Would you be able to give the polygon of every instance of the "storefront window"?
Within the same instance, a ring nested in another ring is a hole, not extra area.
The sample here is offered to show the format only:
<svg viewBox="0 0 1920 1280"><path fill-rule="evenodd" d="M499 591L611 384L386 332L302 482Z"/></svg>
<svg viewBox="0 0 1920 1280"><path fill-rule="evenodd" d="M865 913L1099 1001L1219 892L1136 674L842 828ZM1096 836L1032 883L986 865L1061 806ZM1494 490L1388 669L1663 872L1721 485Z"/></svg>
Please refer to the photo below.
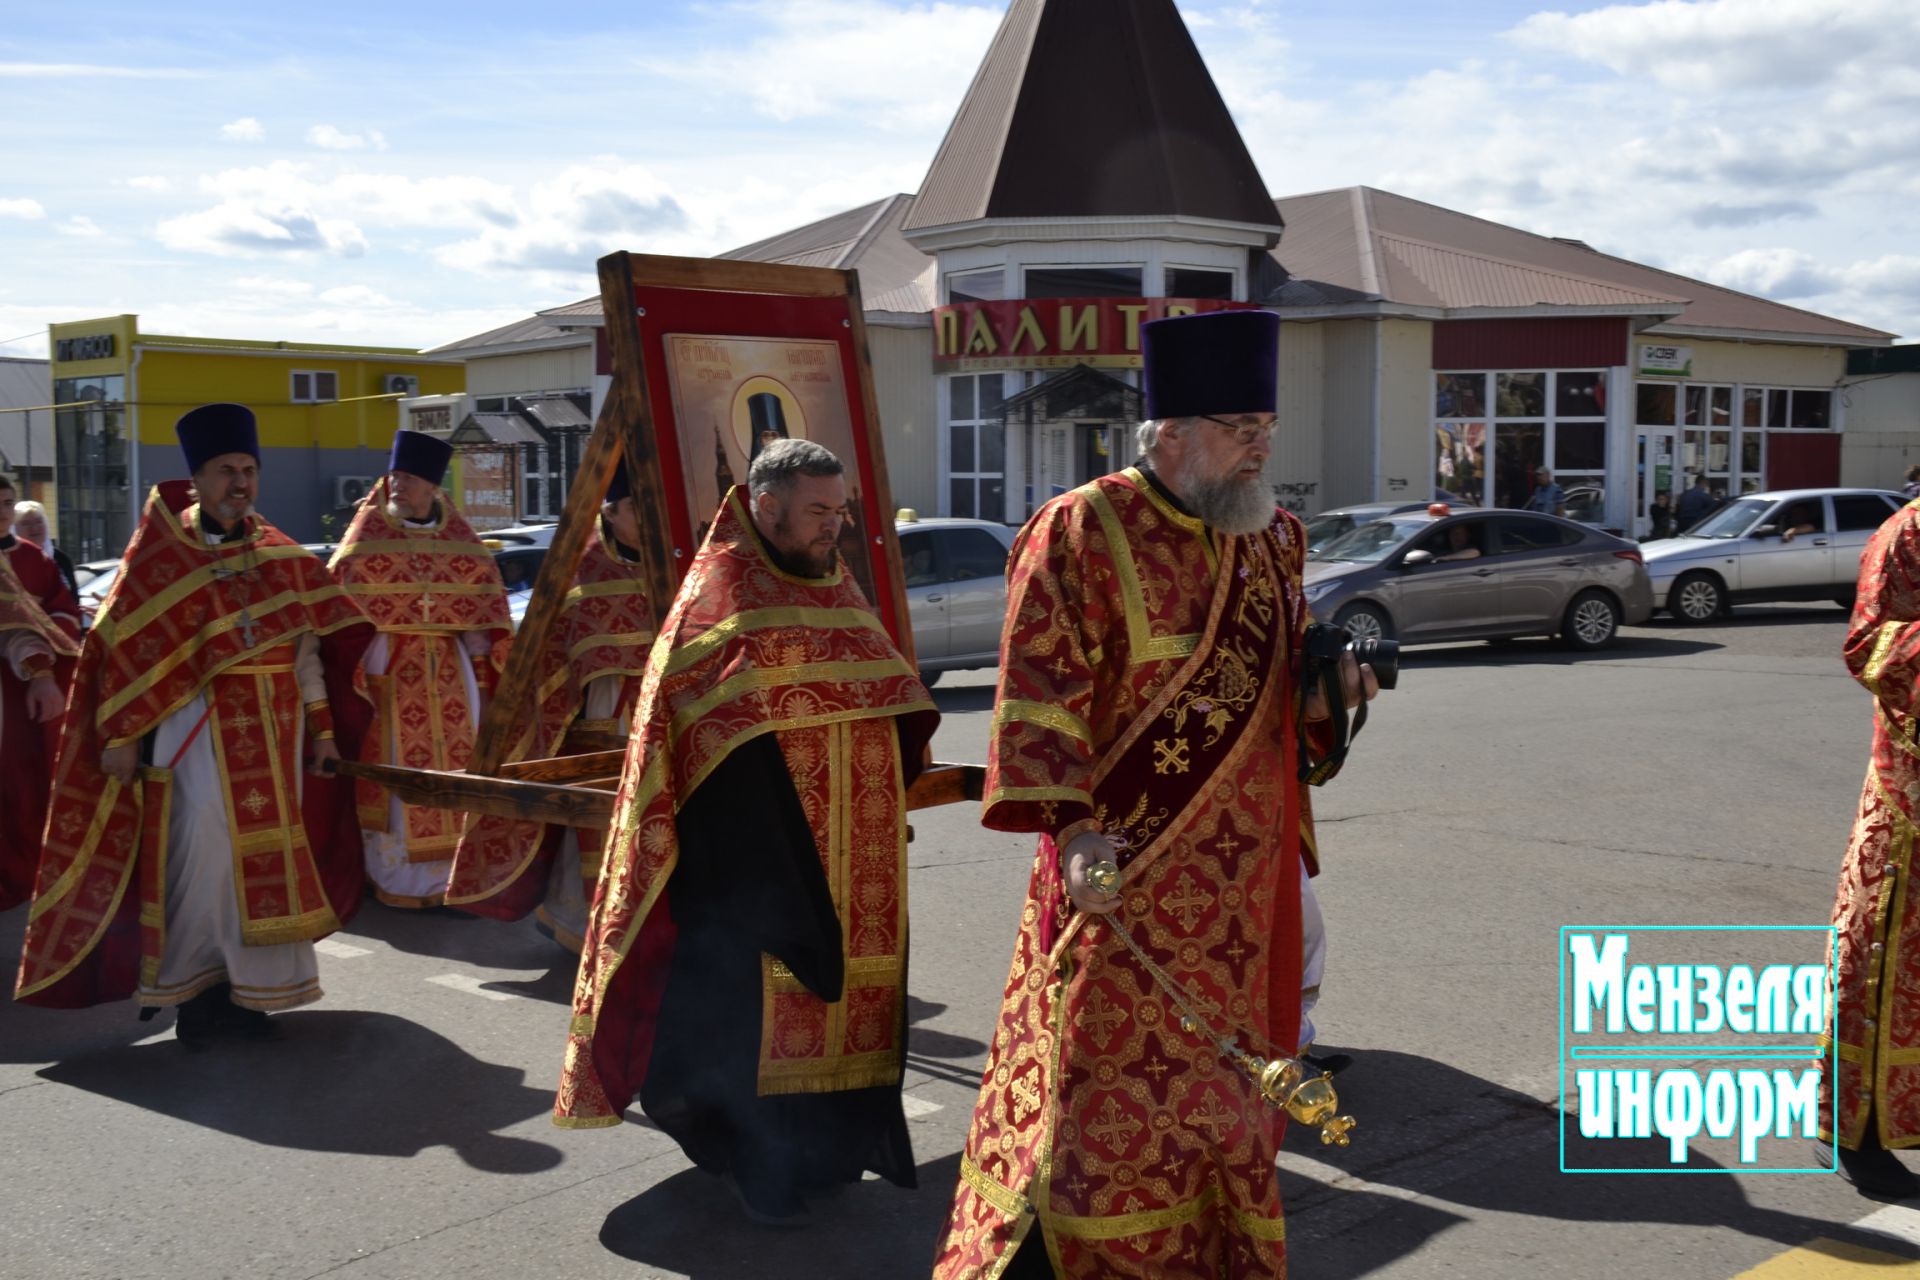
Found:
<svg viewBox="0 0 1920 1280"><path fill-rule="evenodd" d="M1143 269L1137 266L1123 267L1029 267L1024 271L1025 287L1023 296L1028 299L1102 297L1140 297L1143 292Z"/></svg>
<svg viewBox="0 0 1920 1280"><path fill-rule="evenodd" d="M1483 423L1440 423L1435 428L1437 445L1433 500L1476 506L1484 504L1484 456L1487 426Z"/></svg>
<svg viewBox="0 0 1920 1280"><path fill-rule="evenodd" d="M948 301L952 304L987 301L999 301L1005 298L1005 271L1000 268L948 274Z"/></svg>
<svg viewBox="0 0 1920 1280"><path fill-rule="evenodd" d="M1004 398L1002 373L951 375L948 380L948 459L949 489L946 515L965 518L1004 519L1004 425L1001 419L1001 405Z"/></svg>
<svg viewBox="0 0 1920 1280"><path fill-rule="evenodd" d="M1559 417L1590 417L1605 418L1605 375L1599 371L1587 372L1565 371L1557 374L1555 380L1555 414Z"/></svg>
<svg viewBox="0 0 1920 1280"><path fill-rule="evenodd" d="M1547 375L1543 372L1503 373L1496 375L1497 391L1497 415L1502 418L1544 418L1546 414L1546 385Z"/></svg>
<svg viewBox="0 0 1920 1280"><path fill-rule="evenodd" d="M1606 450L1606 429L1604 421L1594 422L1560 422L1555 424L1553 469L1558 472L1604 471Z"/></svg>
<svg viewBox="0 0 1920 1280"><path fill-rule="evenodd" d="M1674 384L1641 382L1636 387L1636 423L1640 425L1673 426L1676 422L1676 393L1678 389Z"/></svg>
<svg viewBox="0 0 1920 1280"><path fill-rule="evenodd" d="M55 380L53 389L55 403L86 405L55 412L55 473L60 547L76 562L118 556L131 536L133 517L124 408L125 380L121 374Z"/></svg>
<svg viewBox="0 0 1920 1280"><path fill-rule="evenodd" d="M1546 463L1544 423L1500 423L1496 429L1494 469L1495 490L1494 503L1498 507L1516 508L1525 506L1534 488L1537 469Z"/></svg>
<svg viewBox="0 0 1920 1280"><path fill-rule="evenodd" d="M1165 293L1167 297L1218 300L1232 300L1234 296L1234 273L1230 271L1169 266L1165 270Z"/></svg>
<svg viewBox="0 0 1920 1280"><path fill-rule="evenodd" d="M1435 411L1436 418L1477 418L1486 414L1486 374L1436 374Z"/></svg>
<svg viewBox="0 0 1920 1280"><path fill-rule="evenodd" d="M1469 503L1523 508L1533 493L1539 467L1547 465L1570 496L1569 511L1575 518L1597 522L1604 518L1607 442L1604 370L1529 370L1486 373L1439 373L1435 375L1435 498ZM1464 422L1446 420L1481 416L1490 388L1496 420ZM1492 472L1492 493L1487 493L1486 474Z"/></svg>

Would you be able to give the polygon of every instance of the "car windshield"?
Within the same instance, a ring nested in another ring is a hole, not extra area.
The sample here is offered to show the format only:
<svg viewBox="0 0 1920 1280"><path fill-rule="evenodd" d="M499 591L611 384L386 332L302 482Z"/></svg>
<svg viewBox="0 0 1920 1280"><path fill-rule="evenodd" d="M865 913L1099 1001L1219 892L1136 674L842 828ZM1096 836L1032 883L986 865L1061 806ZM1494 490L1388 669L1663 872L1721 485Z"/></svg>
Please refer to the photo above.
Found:
<svg viewBox="0 0 1920 1280"><path fill-rule="evenodd" d="M1383 559L1420 531L1432 525L1431 517L1421 516L1411 519L1393 519L1376 521L1361 525L1320 549L1315 558L1324 561L1374 563Z"/></svg>
<svg viewBox="0 0 1920 1280"><path fill-rule="evenodd" d="M1315 550L1326 544L1353 526L1353 517L1341 515L1325 514L1306 521L1304 526L1310 550Z"/></svg>
<svg viewBox="0 0 1920 1280"><path fill-rule="evenodd" d="M1769 499L1743 498L1709 515L1686 531L1687 536L1730 539L1742 537L1756 520L1774 504Z"/></svg>

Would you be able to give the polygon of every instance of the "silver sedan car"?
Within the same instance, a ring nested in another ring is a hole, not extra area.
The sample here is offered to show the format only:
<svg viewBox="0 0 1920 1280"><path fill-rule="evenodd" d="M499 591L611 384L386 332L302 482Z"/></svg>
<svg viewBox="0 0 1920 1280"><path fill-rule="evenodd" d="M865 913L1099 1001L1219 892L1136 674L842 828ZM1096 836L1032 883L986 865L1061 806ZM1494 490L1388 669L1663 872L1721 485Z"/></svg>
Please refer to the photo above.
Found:
<svg viewBox="0 0 1920 1280"><path fill-rule="evenodd" d="M922 680L932 686L944 671L996 666L1007 605L1006 567L1016 529L989 521L954 518L917 518L895 522L903 563L912 633Z"/></svg>
<svg viewBox="0 0 1920 1280"><path fill-rule="evenodd" d="M1523 511L1476 511L1436 518L1423 512L1397 515L1361 526L1317 551L1306 565L1305 596L1316 618L1346 627L1354 636L1426 643L1558 634L1575 650L1597 649L1613 642L1621 625L1642 623L1652 612L1652 593L1638 545L1566 519Z"/></svg>
<svg viewBox="0 0 1920 1280"><path fill-rule="evenodd" d="M1723 614L1736 602L1829 600L1851 608L1863 550L1874 532L1907 501L1902 495L1881 490L1836 488L1769 491L1742 496L1704 518L1681 536L1649 542L1643 549L1657 604L1683 623L1705 623Z"/></svg>

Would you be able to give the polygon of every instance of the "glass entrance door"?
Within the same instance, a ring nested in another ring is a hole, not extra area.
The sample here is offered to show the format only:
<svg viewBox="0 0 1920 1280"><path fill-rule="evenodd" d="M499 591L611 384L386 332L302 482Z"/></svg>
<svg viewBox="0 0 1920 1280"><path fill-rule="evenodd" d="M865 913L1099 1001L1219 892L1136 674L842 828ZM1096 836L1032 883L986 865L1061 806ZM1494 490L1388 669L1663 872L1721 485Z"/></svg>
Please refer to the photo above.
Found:
<svg viewBox="0 0 1920 1280"><path fill-rule="evenodd" d="M1675 432L1671 429L1639 427L1636 431L1635 442L1636 478L1634 488L1631 531L1636 538L1647 538L1651 527L1649 512L1655 495L1663 492L1669 495L1670 504L1678 497L1679 477L1675 464Z"/></svg>

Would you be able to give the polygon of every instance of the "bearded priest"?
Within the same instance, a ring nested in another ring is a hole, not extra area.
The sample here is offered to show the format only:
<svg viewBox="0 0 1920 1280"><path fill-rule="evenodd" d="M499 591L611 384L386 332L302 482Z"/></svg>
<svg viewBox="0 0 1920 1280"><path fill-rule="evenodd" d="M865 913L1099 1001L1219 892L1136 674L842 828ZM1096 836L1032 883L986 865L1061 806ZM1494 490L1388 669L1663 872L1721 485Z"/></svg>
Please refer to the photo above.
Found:
<svg viewBox="0 0 1920 1280"><path fill-rule="evenodd" d="M511 633L511 618L502 575L487 548L441 488L452 456L452 446L432 435L401 428L394 436L388 471L363 502L328 567L379 629L363 664L364 686L373 706L373 721L360 749L363 762L439 771L463 770L473 747L484 696L490 693L504 664ZM368 873L378 898L389 906L416 909L442 906L463 816L453 811L405 804L383 788L362 779L356 791Z"/></svg>
<svg viewBox="0 0 1920 1280"><path fill-rule="evenodd" d="M351 673L371 633L363 613L328 577L320 561L256 513L262 482L255 416L240 404L213 404L191 410L176 425L192 481L162 483L150 497L113 588L84 644L73 683L16 998L51 1007L78 1007L137 995L146 1017L159 1007L179 1005L175 1035L191 1044L227 1032L271 1036L267 1013L320 999L314 941L341 927L358 905L363 885L358 844L335 824L330 765L340 758L332 708L351 699Z"/></svg>
<svg viewBox="0 0 1920 1280"><path fill-rule="evenodd" d="M636 1093L645 1112L699 1167L728 1179L751 1220L772 1226L804 1223L807 1201L873 1173L906 1188L916 1180L900 1092L904 1066L907 920L905 791L919 771L938 716L929 694L875 616L836 550L849 499L841 461L816 442L771 441L751 464L748 485L729 491L669 611L643 683L579 971L555 1122L567 1127L617 1126Z"/></svg>
<svg viewBox="0 0 1920 1280"><path fill-rule="evenodd" d="M1285 1275L1284 1228L1273 1167L1285 1120L1214 1047L1230 1036L1252 1053L1291 1055L1298 1045L1302 983L1301 848L1308 821L1297 775L1297 718L1326 719L1321 694L1301 695L1299 657L1308 615L1300 586L1305 546L1301 522L1277 506L1264 473L1276 420L1279 320L1271 312L1239 310L1167 319L1143 326L1145 403L1141 463L1051 500L1035 513L1014 544L983 821L992 829L1036 833L1039 846L998 1022L934 1274L940 1280L994 1277L1147 1278ZM1376 687L1349 655L1344 672L1349 702ZM1088 874L1101 861L1121 868L1117 891ZM1150 965L1128 946L1121 929L1156 957Z"/></svg>

